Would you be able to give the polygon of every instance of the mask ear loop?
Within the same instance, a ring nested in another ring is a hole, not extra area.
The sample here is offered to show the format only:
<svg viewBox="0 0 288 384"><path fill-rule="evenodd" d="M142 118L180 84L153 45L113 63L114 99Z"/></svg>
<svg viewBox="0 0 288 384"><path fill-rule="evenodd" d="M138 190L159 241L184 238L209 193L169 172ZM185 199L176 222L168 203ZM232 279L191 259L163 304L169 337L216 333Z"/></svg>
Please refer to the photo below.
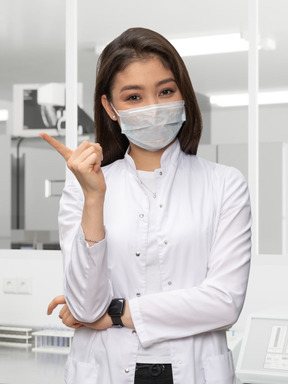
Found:
<svg viewBox="0 0 288 384"><path fill-rule="evenodd" d="M120 117L118 112L117 111L114 107L111 101L110 104L112 108L118 117ZM116 116L114 115L112 116L113 120L116 120Z"/></svg>

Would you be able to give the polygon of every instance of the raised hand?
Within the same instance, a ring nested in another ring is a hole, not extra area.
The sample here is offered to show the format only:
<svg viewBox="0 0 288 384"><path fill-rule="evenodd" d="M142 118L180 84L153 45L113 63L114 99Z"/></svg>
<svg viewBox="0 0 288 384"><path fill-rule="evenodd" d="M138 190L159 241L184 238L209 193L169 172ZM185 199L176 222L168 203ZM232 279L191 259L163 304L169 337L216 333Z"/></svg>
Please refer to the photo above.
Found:
<svg viewBox="0 0 288 384"><path fill-rule="evenodd" d="M69 169L73 172L82 187L85 197L87 197L96 193L105 196L106 186L104 176L101 169L101 162L103 158L102 149L99 144L86 141L82 142L76 150L74 151L68 148L62 143L45 133L40 133L40 136L49 144L58 151L58 152L65 160Z"/></svg>

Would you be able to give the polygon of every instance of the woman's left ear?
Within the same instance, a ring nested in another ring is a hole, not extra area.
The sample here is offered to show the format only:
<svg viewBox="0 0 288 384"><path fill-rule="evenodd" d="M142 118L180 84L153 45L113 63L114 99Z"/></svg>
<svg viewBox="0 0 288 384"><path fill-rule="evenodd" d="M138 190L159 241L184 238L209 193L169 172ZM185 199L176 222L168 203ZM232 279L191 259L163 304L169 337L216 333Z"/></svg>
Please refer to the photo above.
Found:
<svg viewBox="0 0 288 384"><path fill-rule="evenodd" d="M108 100L106 95L102 95L101 97L101 101L102 105L111 119L114 121L118 120L117 119L117 116L116 116L114 111L109 101Z"/></svg>

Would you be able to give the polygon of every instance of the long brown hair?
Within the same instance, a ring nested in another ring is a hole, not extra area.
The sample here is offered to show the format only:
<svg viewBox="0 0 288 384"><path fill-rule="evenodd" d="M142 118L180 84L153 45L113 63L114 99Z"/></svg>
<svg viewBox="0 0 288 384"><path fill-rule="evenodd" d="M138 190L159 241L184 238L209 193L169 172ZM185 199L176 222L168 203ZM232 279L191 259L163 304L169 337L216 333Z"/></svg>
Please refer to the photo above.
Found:
<svg viewBox="0 0 288 384"><path fill-rule="evenodd" d="M130 28L106 46L98 60L96 76L96 84L94 98L94 117L96 136L96 140L102 146L104 159L101 165L106 165L124 157L124 155L129 145L128 139L121 133L121 129L117 121L112 121L101 104L101 95L106 95L109 101L111 101L111 91L115 77L118 73L122 71L131 63L151 56L158 56L164 66L172 71L175 77L176 83L182 95L185 104L186 120L183 125L177 136L179 140L181 148L186 154L196 154L201 135L202 127L202 120L200 111L187 69L182 59L170 42L161 35L151 30L143 28Z"/></svg>

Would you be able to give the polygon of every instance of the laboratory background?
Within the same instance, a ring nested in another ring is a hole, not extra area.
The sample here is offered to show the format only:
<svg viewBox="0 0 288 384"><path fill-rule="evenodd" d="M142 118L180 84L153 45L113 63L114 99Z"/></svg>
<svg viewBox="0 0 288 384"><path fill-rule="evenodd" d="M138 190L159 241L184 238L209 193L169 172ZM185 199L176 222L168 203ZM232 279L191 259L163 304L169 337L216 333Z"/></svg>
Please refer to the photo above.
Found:
<svg viewBox="0 0 288 384"><path fill-rule="evenodd" d="M58 384L63 382L64 365L73 339L73 330L63 326L56 311L51 317L46 314L47 306L53 297L62 294L62 259L58 238L57 216L60 196L67 173L63 159L38 136L38 132L46 132L61 140L94 141L93 114L93 97L97 59L104 46L129 27L138 26L150 28L162 34L174 44L185 61L199 102L204 124L198 155L210 160L238 168L247 179L251 195L253 222L252 263L246 301L239 321L227 332L228 344L233 353L238 383L288 384L288 127L288 2L284 0L167 0L123 1L65 0L0 0L0 292L0 383ZM74 96L74 108L66 109L66 87ZM66 121L73 121L73 110L78 112L75 123L66 127Z"/></svg>

